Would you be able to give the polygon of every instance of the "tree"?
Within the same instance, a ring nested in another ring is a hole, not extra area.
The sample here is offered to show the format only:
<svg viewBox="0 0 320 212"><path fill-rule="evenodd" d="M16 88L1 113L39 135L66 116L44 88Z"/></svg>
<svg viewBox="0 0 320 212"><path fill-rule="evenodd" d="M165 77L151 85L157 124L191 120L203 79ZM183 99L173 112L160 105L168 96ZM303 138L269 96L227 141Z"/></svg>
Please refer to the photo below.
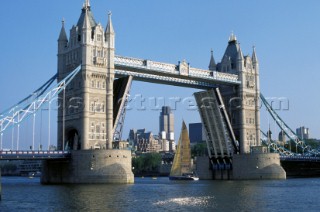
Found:
<svg viewBox="0 0 320 212"><path fill-rule="evenodd" d="M159 171L159 166L160 168L162 157L161 159L161 154L157 153L145 153L132 159L132 165L134 168L133 170L134 174L150 173L154 173Z"/></svg>
<svg viewBox="0 0 320 212"><path fill-rule="evenodd" d="M203 141L203 142L195 144L196 145L192 146L191 151L191 155L194 159L195 156L207 156L208 154L207 145L205 141Z"/></svg>

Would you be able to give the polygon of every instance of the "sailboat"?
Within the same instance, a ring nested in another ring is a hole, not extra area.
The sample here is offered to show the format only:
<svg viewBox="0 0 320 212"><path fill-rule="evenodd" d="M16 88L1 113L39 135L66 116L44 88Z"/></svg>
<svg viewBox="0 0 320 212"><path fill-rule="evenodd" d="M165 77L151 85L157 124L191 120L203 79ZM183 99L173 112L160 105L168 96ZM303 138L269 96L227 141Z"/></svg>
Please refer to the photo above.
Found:
<svg viewBox="0 0 320 212"><path fill-rule="evenodd" d="M178 144L174 158L169 177L170 180L199 180L199 178L192 172L191 161L191 157L190 140L188 135L188 131L184 121L183 120L181 132L179 139Z"/></svg>

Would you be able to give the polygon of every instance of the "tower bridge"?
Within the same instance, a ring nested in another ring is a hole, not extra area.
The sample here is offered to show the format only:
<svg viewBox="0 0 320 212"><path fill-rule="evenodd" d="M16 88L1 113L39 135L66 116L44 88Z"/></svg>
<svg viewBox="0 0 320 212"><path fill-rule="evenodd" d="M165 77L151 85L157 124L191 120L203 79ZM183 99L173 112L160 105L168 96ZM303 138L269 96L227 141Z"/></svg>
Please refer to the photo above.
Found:
<svg viewBox="0 0 320 212"><path fill-rule="evenodd" d="M43 104L50 104L53 99L58 97L58 103L57 146L60 153L56 154L56 159L47 152L49 160L44 158L43 167L42 183L133 183L134 179L131 165L131 150L114 149L113 142L121 139L122 129L132 80L202 89L204 90L194 94L197 102L201 119L205 127L209 155L212 168L215 172L214 178L227 174L229 178L238 179L282 179L286 177L285 171L280 167L279 153L270 153L261 145L260 130L260 103L259 62L254 48L251 56L244 56L235 35L231 34L222 61L216 64L212 51L208 70L192 67L185 60L172 64L123 56L115 54L115 34L110 12L106 28L96 22L92 13L90 3L86 0L82 8L78 23L71 28L68 38L63 21L58 40L58 61L57 74L51 80L57 79L58 85L45 84L29 102L24 100L7 111L1 114L0 124L1 140L1 146L3 141L3 133L9 128L20 124L25 117L33 115L34 121L36 112L40 110ZM80 107L74 107L71 102L76 98ZM33 153L35 157L45 154L43 152ZM19 151L15 154L3 153L12 157L17 155ZM57 157L62 157L67 160L62 161Z"/></svg>

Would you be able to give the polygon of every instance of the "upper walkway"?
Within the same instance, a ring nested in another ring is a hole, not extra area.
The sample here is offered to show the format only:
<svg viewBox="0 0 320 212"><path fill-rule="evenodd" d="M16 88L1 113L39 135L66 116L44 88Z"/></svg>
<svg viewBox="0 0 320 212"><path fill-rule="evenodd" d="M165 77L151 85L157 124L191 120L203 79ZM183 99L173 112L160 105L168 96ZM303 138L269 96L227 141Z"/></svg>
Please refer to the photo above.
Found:
<svg viewBox="0 0 320 212"><path fill-rule="evenodd" d="M156 83L187 87L205 89L212 88L222 84L227 85L241 84L238 78L238 75L194 68L184 61L178 63L178 65L147 60L121 56L115 56L114 60L116 77L129 76L133 76L134 80L138 80L143 81Z"/></svg>

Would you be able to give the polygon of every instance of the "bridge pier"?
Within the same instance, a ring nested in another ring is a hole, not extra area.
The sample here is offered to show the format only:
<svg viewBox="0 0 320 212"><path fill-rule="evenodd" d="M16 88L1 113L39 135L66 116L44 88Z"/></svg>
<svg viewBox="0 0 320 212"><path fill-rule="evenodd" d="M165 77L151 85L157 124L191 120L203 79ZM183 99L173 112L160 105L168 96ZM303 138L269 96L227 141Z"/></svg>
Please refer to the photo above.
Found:
<svg viewBox="0 0 320 212"><path fill-rule="evenodd" d="M271 179L286 179L286 173L280 164L280 157L278 153L268 153L263 151L264 148L260 148L260 150L256 151L252 151L248 154L243 154L233 155L233 180L250 180ZM260 147L254 147L259 148Z"/></svg>
<svg viewBox="0 0 320 212"><path fill-rule="evenodd" d="M134 177L131 166L131 150L78 150L71 152L71 159L67 160L51 160L43 161L41 181L42 184L52 184L75 183L134 183Z"/></svg>

